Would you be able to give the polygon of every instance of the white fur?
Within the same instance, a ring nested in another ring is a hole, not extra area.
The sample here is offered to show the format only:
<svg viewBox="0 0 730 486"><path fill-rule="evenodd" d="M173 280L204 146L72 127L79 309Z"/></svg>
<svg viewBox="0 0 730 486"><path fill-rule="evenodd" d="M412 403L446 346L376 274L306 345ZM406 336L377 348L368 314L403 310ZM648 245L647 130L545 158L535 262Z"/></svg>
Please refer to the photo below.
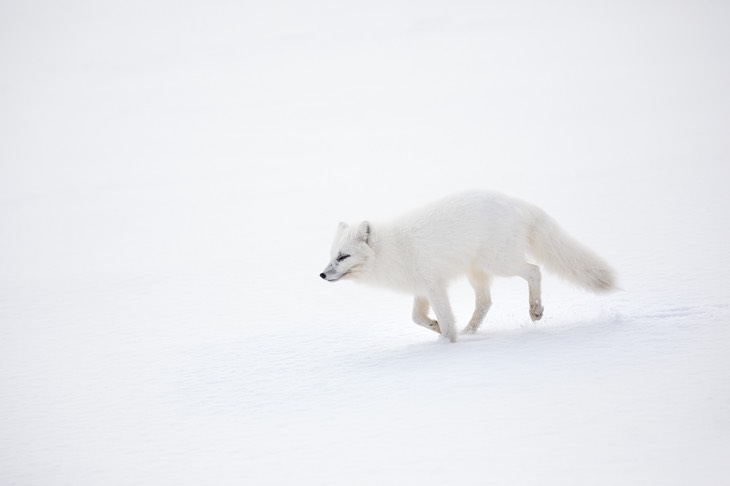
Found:
<svg viewBox="0 0 730 486"><path fill-rule="evenodd" d="M474 313L464 332L473 333L478 329L491 305L489 286L493 276L520 276L528 282L530 315L533 320L540 320L543 312L541 301L541 275L539 267L526 261L527 256L569 281L595 292L607 291L614 288L614 273L603 260L569 236L542 210L525 202L488 192L473 191L450 196L388 223L372 224L365 222L351 226L340 222L331 251L331 261L320 276L329 281L352 279L408 292L414 295L413 320L418 324L440 333L454 343L457 331L446 291L450 281L465 275L475 290L476 302ZM436 321L428 317L429 306L434 310Z"/></svg>

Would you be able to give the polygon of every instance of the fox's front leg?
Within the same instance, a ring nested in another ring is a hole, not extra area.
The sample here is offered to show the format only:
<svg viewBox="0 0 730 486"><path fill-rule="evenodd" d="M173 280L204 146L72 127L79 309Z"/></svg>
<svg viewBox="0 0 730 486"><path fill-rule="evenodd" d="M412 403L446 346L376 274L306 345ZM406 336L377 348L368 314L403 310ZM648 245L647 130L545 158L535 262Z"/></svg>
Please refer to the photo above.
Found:
<svg viewBox="0 0 730 486"><path fill-rule="evenodd" d="M441 334L452 342L456 342L457 338L457 332L455 324L455 320L451 308L445 287L432 287L428 292L428 300L435 313Z"/></svg>
<svg viewBox="0 0 730 486"><path fill-rule="evenodd" d="M428 317L429 302L425 297L415 296L414 300L412 318L415 323L432 330L440 334L441 332L438 322Z"/></svg>

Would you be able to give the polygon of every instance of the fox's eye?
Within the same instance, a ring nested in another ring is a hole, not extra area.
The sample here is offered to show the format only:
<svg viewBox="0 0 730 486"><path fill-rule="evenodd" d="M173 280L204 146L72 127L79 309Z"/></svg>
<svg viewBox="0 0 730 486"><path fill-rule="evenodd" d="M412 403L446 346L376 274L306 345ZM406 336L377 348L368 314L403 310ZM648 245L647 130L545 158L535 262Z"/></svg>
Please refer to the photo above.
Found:
<svg viewBox="0 0 730 486"><path fill-rule="evenodd" d="M342 254L341 254L337 257L336 261L339 262L344 260L350 257L350 255Z"/></svg>

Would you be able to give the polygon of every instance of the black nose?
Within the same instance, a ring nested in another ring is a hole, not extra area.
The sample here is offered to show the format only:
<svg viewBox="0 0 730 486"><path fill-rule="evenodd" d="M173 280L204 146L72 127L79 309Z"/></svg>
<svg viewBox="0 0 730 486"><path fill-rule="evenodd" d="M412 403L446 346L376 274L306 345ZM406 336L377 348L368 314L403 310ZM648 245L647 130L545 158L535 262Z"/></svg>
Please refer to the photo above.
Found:
<svg viewBox="0 0 730 486"><path fill-rule="evenodd" d="M320 273L320 275L319 275L322 279L326 279L326 277L325 273Z"/></svg>

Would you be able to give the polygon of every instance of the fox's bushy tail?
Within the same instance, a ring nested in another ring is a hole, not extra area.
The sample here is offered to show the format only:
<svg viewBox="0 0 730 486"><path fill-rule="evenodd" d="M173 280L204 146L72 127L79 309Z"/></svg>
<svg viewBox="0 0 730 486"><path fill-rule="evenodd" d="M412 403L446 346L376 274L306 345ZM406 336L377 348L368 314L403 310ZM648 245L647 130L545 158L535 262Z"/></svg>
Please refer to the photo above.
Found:
<svg viewBox="0 0 730 486"><path fill-rule="evenodd" d="M608 264L600 257L566 233L553 218L540 209L533 206L529 208L532 218L532 222L529 240L529 253L548 270L580 286L597 293L610 291L616 289L616 284L614 272Z"/></svg>

